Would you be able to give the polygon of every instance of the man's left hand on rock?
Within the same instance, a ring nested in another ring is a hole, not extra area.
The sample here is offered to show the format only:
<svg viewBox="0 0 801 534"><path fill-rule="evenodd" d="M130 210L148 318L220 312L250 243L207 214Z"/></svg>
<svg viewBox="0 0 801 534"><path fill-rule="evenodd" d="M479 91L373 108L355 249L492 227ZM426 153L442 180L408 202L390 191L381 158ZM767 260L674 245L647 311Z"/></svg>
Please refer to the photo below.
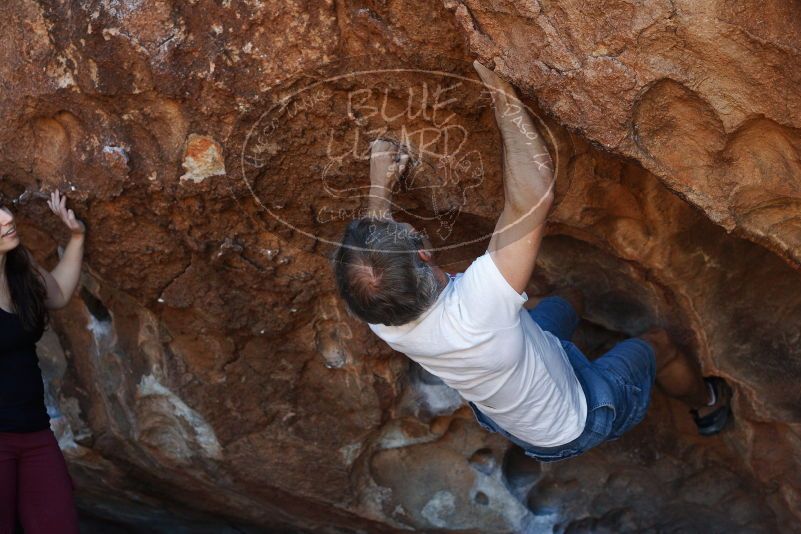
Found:
<svg viewBox="0 0 801 534"><path fill-rule="evenodd" d="M398 179L403 173L409 161L409 155L404 151L394 142L382 139L376 139L370 143L371 148L370 165L370 177L372 185L379 186L390 189L394 186Z"/></svg>

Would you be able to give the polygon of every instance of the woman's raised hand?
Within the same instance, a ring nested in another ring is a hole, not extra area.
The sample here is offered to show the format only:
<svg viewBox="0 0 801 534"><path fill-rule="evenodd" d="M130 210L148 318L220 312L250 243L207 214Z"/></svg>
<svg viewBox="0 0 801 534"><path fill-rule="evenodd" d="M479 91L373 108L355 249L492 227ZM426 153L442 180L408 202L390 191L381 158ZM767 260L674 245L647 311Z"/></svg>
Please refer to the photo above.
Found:
<svg viewBox="0 0 801 534"><path fill-rule="evenodd" d="M48 205L53 212L58 215L73 235L83 235L85 232L85 227L84 223L76 218L72 209L67 209L66 206L67 197L62 195L57 189L52 192L48 201Z"/></svg>

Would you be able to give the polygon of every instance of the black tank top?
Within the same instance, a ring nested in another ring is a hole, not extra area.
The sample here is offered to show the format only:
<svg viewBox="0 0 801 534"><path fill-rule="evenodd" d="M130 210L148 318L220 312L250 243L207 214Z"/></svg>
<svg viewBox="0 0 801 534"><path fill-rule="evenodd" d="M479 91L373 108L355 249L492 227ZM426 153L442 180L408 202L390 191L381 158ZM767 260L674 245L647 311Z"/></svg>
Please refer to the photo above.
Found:
<svg viewBox="0 0 801 534"><path fill-rule="evenodd" d="M43 331L32 333L24 330L18 315L10 313L0 308L0 432L34 432L49 428L49 420L44 401L44 390L41 371L38 362L35 343L41 338Z"/></svg>

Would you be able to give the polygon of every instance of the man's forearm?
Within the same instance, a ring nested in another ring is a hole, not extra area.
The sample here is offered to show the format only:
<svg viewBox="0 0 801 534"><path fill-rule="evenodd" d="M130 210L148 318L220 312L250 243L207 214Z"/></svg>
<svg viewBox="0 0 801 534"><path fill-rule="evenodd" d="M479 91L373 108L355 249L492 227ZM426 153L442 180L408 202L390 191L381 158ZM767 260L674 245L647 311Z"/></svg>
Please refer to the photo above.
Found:
<svg viewBox="0 0 801 534"><path fill-rule="evenodd" d="M509 101L498 110L503 143L504 163L504 179L505 201L507 207L522 214L531 212L536 220L544 223L553 195L553 164L545 143L539 131L535 126L531 118L520 102Z"/></svg>
<svg viewBox="0 0 801 534"><path fill-rule="evenodd" d="M521 102L517 99L513 87L478 61L474 61L474 67L492 96L496 121L501 132L503 145L505 204L487 248L493 261L507 282L519 293L524 291L531 277L544 233L544 222L553 198L553 172L546 145Z"/></svg>
<svg viewBox="0 0 801 534"><path fill-rule="evenodd" d="M382 219L392 219L391 208L391 190L383 185L373 184L370 188L368 206L368 216L373 218Z"/></svg>
<svg viewBox="0 0 801 534"><path fill-rule="evenodd" d="M398 178L405 168L409 158L407 153L401 153L395 143L380 138L371 143L370 168L370 180L371 186L369 191L368 210L368 217L380 219L392 219L392 189Z"/></svg>

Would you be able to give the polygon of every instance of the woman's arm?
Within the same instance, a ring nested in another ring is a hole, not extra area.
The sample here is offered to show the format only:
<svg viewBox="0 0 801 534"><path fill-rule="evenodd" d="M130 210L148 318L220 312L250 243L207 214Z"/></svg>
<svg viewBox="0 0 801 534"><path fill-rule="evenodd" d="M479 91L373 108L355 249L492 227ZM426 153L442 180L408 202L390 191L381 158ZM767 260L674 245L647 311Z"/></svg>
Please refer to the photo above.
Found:
<svg viewBox="0 0 801 534"><path fill-rule="evenodd" d="M57 266L50 272L40 266L31 258L33 265L40 273L44 279L47 292L47 296L45 304L48 309L57 309L66 306L77 287L79 281L84 247L85 227L81 221L75 218L73 210L66 208L66 197L60 195L59 191L54 191L48 203L51 210L60 217L70 231L71 237Z"/></svg>

